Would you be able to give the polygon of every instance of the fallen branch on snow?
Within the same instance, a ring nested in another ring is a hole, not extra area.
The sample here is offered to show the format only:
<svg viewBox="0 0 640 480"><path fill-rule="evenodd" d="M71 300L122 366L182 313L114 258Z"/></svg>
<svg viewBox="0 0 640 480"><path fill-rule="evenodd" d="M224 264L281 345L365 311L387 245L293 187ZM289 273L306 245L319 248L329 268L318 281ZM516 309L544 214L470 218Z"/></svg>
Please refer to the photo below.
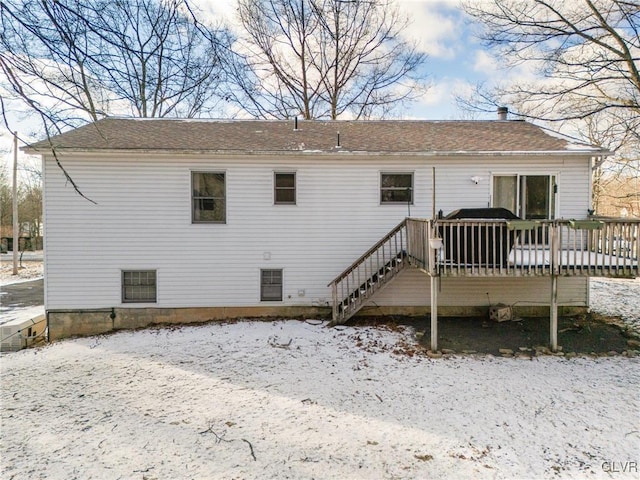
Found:
<svg viewBox="0 0 640 480"><path fill-rule="evenodd" d="M268 342L269 345L275 348L279 348L288 349L292 343L293 338L289 339L288 343L279 343L277 337L269 337Z"/></svg>
<svg viewBox="0 0 640 480"><path fill-rule="evenodd" d="M211 423L208 428L198 433L202 435L203 434L210 433L214 435L216 439L216 445L223 441L227 443L231 443L238 440L228 440L224 438L224 432L221 436L215 431L213 430L213 426ZM253 445L247 439L241 438L243 439L239 439L249 445L251 457L252 457L254 461L257 461L254 450Z"/></svg>
<svg viewBox="0 0 640 480"><path fill-rule="evenodd" d="M257 459L254 453L254 450L252 445L248 440L244 439L241 440L243 441L249 445L251 455L254 461L257 461Z"/></svg>

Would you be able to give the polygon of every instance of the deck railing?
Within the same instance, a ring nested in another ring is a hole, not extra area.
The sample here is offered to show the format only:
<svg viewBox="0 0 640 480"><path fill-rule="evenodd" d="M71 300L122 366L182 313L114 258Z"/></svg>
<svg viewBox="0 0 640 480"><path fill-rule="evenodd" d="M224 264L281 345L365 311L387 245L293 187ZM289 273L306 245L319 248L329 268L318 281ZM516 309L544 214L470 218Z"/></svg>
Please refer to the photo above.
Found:
<svg viewBox="0 0 640 480"><path fill-rule="evenodd" d="M584 221L560 221L557 225L559 252L556 273L567 275L582 276L633 277L638 276L638 259L640 231L640 220L599 220L595 219Z"/></svg>
<svg viewBox="0 0 640 480"><path fill-rule="evenodd" d="M333 301L333 323L341 323L347 320L365 305L373 295L409 264L433 276L456 277L498 277L521 276L594 276L632 278L638 276L638 256L640 233L640 220L597 219L579 220L432 220L407 218L386 235L331 282Z"/></svg>
<svg viewBox="0 0 640 480"><path fill-rule="evenodd" d="M433 260L429 259L430 252L429 251L430 239L432 235L432 222L426 219L406 218L407 240L407 256L409 263L413 266L425 271L428 271L433 264Z"/></svg>
<svg viewBox="0 0 640 480"><path fill-rule="evenodd" d="M452 220L436 220L432 231L442 238L442 248L433 256L435 264L430 268L442 276L532 276L545 275L633 277L638 275L638 239L640 231L640 221L635 220ZM425 259L428 265L428 255Z"/></svg>

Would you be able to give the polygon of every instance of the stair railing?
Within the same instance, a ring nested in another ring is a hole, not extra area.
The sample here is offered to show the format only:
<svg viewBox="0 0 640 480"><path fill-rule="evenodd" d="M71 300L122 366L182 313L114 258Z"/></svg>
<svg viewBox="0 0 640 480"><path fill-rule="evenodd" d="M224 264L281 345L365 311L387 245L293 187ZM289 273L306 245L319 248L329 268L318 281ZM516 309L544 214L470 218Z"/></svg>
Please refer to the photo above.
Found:
<svg viewBox="0 0 640 480"><path fill-rule="evenodd" d="M405 219L361 256L327 285L332 288L333 308L331 325L343 323L357 313L373 294L392 279L406 266L407 246L407 228Z"/></svg>

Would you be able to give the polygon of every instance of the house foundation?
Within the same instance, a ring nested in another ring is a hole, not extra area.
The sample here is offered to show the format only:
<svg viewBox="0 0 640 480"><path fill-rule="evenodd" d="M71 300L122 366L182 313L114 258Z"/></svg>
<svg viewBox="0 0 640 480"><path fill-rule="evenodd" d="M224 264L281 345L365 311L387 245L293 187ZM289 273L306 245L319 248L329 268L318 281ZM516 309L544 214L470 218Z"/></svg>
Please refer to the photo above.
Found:
<svg viewBox="0 0 640 480"><path fill-rule="evenodd" d="M251 318L280 319L306 318L329 319L332 313L330 307L288 307L215 307L181 308L122 308L87 310L51 310L47 312L47 318L49 341L75 336L87 336L107 333L120 330L144 328L156 325L181 325L198 323L231 321ZM418 306L398 307L394 306L366 306L358 312L357 317L407 316L411 317L428 316L432 313L430 307ZM449 306L438 306L438 315L448 317L488 317L490 307L484 306L471 307ZM513 306L514 316L549 318L550 311L548 306ZM562 306L558 308L559 315L566 316L581 314L588 310L584 307L572 307Z"/></svg>

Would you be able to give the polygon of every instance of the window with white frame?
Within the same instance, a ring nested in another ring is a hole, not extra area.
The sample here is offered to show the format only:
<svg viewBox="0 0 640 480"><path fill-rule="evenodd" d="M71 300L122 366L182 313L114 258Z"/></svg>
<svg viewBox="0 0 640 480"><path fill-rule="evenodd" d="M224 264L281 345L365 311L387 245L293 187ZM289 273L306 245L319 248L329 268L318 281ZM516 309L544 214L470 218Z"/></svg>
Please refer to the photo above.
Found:
<svg viewBox="0 0 640 480"><path fill-rule="evenodd" d="M282 301L283 293L283 276L282 269L262 269L260 273L260 301Z"/></svg>
<svg viewBox="0 0 640 480"><path fill-rule="evenodd" d="M192 172L192 223L226 223L226 196L225 173L219 172Z"/></svg>
<svg viewBox="0 0 640 480"><path fill-rule="evenodd" d="M413 173L381 173L380 190L380 203L392 203L413 204Z"/></svg>
<svg viewBox="0 0 640 480"><path fill-rule="evenodd" d="M126 270L122 272L122 303L155 303L157 298L157 276L155 270Z"/></svg>
<svg viewBox="0 0 640 480"><path fill-rule="evenodd" d="M493 178L493 185L492 206L506 208L522 218L527 219L551 219L555 218L557 188L556 175L521 175L515 174L509 175L495 174Z"/></svg>
<svg viewBox="0 0 640 480"><path fill-rule="evenodd" d="M274 172L274 204L295 205L296 203L296 174L288 172Z"/></svg>

